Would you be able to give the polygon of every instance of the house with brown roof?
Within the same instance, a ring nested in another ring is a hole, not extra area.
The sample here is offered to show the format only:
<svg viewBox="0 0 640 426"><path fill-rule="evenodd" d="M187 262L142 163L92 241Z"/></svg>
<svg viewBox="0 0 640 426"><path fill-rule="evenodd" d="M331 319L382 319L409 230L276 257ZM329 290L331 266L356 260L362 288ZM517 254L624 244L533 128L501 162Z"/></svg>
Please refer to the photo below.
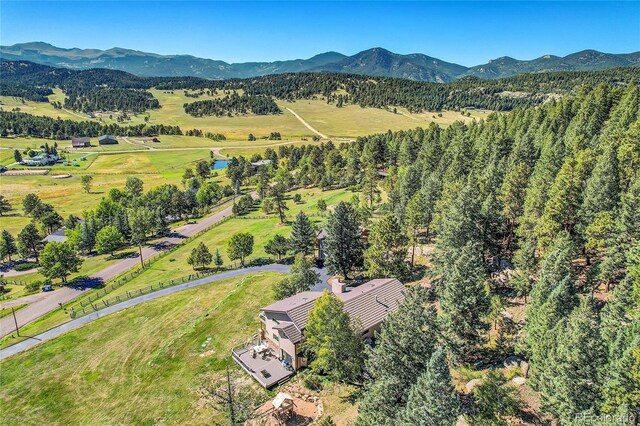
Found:
<svg viewBox="0 0 640 426"><path fill-rule="evenodd" d="M313 310L315 302L323 293L319 291L305 291L262 308L260 315L260 329L255 341L248 345L233 350L233 356L237 363L263 385L267 388L288 379L297 370L307 366L307 360L302 350L305 329L310 312ZM337 280L332 283L332 294L343 302L344 309L352 319L357 320L361 327L363 339L374 335L387 315L396 310L405 297L404 286L399 280L393 278L373 279L356 287L349 287Z"/></svg>
<svg viewBox="0 0 640 426"><path fill-rule="evenodd" d="M77 148L90 147L90 138L88 137L76 137L72 138L72 146L73 148Z"/></svg>

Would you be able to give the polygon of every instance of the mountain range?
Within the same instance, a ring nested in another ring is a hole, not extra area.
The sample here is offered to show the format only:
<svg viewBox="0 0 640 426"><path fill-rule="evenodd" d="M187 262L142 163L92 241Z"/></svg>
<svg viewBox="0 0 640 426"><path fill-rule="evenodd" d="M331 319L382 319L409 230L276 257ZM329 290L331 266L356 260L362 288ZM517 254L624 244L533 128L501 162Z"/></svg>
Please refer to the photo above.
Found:
<svg viewBox="0 0 640 426"><path fill-rule="evenodd" d="M307 59L302 59L268 62L228 63L223 61L201 58L189 55L162 55L121 48L102 50L97 49L61 48L42 42L31 42L0 47L0 58L7 60L24 60L46 65L76 69L104 68L125 71L142 76L192 76L215 79L245 78L273 74L297 72L333 72L404 78L415 80L444 83L468 76L490 79L500 78L525 73L553 71L591 71L617 67L640 66L640 52L624 54L612 54L589 50L580 51L563 57L547 55L531 60L519 60L506 56L492 60L485 64L469 67L451 63L419 53L403 55L391 52L382 48L372 48L350 56L335 52L322 53Z"/></svg>

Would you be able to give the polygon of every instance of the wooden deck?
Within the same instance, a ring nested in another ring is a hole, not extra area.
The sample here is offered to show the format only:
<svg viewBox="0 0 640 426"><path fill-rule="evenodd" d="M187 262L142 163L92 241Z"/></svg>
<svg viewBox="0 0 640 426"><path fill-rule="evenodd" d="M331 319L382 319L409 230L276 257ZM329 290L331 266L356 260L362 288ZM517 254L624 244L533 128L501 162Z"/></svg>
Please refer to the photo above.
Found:
<svg viewBox="0 0 640 426"><path fill-rule="evenodd" d="M251 346L232 350L233 359L248 373L265 388L269 388L286 382L295 372L287 369L282 365L281 361L277 358L272 350L268 351L264 360L258 354L254 359L251 353Z"/></svg>

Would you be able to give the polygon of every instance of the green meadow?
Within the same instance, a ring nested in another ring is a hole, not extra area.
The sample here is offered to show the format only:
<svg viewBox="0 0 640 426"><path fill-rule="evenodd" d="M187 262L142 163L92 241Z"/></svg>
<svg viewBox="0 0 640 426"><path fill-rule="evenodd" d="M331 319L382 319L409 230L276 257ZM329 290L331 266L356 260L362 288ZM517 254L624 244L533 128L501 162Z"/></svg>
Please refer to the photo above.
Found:
<svg viewBox="0 0 640 426"><path fill-rule="evenodd" d="M198 391L207 381L207 377L218 375L230 359L230 350L256 333L259 308L272 302L271 286L284 276L279 274L258 273L225 280L184 291L139 305L100 319L0 363L0 410L3 424L209 424L216 419L214 413L200 398Z"/></svg>

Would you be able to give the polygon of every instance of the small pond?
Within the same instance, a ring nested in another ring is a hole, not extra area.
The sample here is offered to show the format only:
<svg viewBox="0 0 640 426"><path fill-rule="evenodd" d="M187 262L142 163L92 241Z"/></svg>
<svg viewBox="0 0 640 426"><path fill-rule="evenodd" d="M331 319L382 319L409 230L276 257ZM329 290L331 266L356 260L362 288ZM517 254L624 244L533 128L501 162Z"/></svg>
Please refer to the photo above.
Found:
<svg viewBox="0 0 640 426"><path fill-rule="evenodd" d="M212 170L217 170L225 168L228 165L229 161L227 160L215 160L215 161L212 167Z"/></svg>

